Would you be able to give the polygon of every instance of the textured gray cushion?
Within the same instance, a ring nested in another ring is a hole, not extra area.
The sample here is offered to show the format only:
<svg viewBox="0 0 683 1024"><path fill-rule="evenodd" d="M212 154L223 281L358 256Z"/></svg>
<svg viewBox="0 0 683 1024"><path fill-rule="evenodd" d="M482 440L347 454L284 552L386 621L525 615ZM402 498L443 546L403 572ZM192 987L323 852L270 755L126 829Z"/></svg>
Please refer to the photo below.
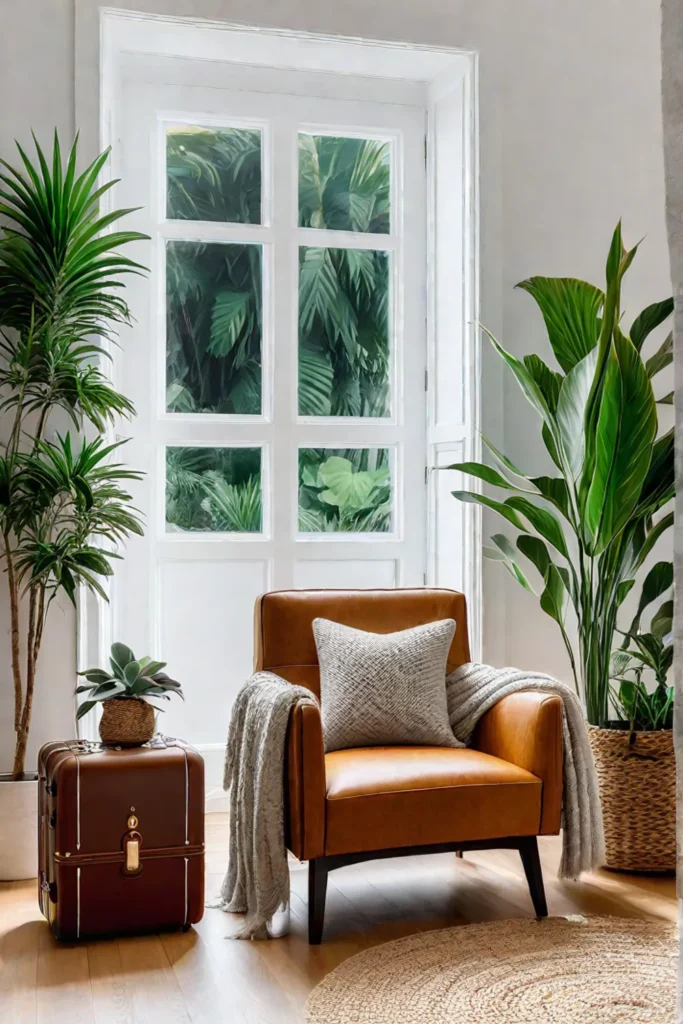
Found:
<svg viewBox="0 0 683 1024"><path fill-rule="evenodd" d="M447 619L388 634L369 633L321 618L312 621L320 669L323 732L326 751L355 747L397 744L460 747L450 728L447 709L445 678L448 653L455 630L455 620Z"/></svg>

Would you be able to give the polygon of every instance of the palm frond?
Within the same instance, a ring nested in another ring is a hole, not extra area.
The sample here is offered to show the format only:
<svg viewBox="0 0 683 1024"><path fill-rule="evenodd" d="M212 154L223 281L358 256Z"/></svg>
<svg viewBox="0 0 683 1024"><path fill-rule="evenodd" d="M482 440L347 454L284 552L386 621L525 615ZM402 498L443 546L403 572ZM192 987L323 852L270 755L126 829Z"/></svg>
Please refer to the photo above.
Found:
<svg viewBox="0 0 683 1024"><path fill-rule="evenodd" d="M123 275L144 271L143 266L117 252L121 246L147 237L135 231L108 231L111 226L132 210L117 210L105 215L98 213L98 200L115 182L110 182L96 190L95 182L108 156L107 150L76 179L77 139L73 145L64 171L62 167L59 141L55 134L52 170L36 140L37 168L22 149L18 148L23 167L19 169L0 159L0 213L12 222L0 242L0 322L25 334L30 328L58 331L79 340L89 337L109 337L115 324L128 323L130 316L127 304L115 291Z"/></svg>

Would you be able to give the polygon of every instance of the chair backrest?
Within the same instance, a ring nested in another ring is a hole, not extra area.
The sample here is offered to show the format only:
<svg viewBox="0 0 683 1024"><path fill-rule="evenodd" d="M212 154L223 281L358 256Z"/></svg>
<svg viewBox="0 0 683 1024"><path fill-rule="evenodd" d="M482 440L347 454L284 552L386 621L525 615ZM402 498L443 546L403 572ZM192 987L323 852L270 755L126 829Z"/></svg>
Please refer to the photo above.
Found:
<svg viewBox="0 0 683 1024"><path fill-rule="evenodd" d="M358 590L294 590L269 592L257 598L255 610L255 671L268 670L275 672L290 682L305 686L320 696L320 676L312 625L314 618L321 617L369 632L389 633L452 617L457 625L448 658L447 672L470 660L467 624L466 600L463 594L447 589L421 588L416 589Z"/></svg>

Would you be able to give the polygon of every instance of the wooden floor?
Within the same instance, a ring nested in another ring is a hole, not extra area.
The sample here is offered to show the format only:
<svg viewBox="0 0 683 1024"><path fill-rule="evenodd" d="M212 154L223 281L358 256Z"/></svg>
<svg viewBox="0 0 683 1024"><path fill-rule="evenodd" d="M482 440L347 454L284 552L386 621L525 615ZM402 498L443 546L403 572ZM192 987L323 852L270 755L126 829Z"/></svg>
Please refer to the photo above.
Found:
<svg viewBox="0 0 683 1024"><path fill-rule="evenodd" d="M369 946L421 930L499 918L531 916L531 906L517 853L503 851L466 855L462 861L449 854L383 861L347 867L330 875L324 944L309 948L306 938L306 869L293 865L291 931L286 937L270 942L226 941L225 936L235 929L235 919L218 910L207 910L201 923L192 931L69 945L56 942L38 911L34 882L0 884L0 1020L5 1024L278 1024L302 1022L307 994L322 977L344 959ZM554 878L559 857L559 842L553 838L540 841L550 914L609 914L676 919L674 879L641 878L602 872L584 878L581 883L560 883ZM217 892L227 857L227 825L223 815L211 815L207 820L208 871L207 894Z"/></svg>

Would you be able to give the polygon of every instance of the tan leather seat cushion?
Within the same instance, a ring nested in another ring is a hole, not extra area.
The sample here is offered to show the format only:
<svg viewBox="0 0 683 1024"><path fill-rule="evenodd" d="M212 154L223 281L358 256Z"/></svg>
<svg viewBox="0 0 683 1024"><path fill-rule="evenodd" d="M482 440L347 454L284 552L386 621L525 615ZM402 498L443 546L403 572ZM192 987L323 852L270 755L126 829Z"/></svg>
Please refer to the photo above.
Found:
<svg viewBox="0 0 683 1024"><path fill-rule="evenodd" d="M537 834L540 823L542 783L539 778L522 768L478 750L403 746L345 749L324 755L327 784L325 854L331 854L466 840Z"/></svg>

